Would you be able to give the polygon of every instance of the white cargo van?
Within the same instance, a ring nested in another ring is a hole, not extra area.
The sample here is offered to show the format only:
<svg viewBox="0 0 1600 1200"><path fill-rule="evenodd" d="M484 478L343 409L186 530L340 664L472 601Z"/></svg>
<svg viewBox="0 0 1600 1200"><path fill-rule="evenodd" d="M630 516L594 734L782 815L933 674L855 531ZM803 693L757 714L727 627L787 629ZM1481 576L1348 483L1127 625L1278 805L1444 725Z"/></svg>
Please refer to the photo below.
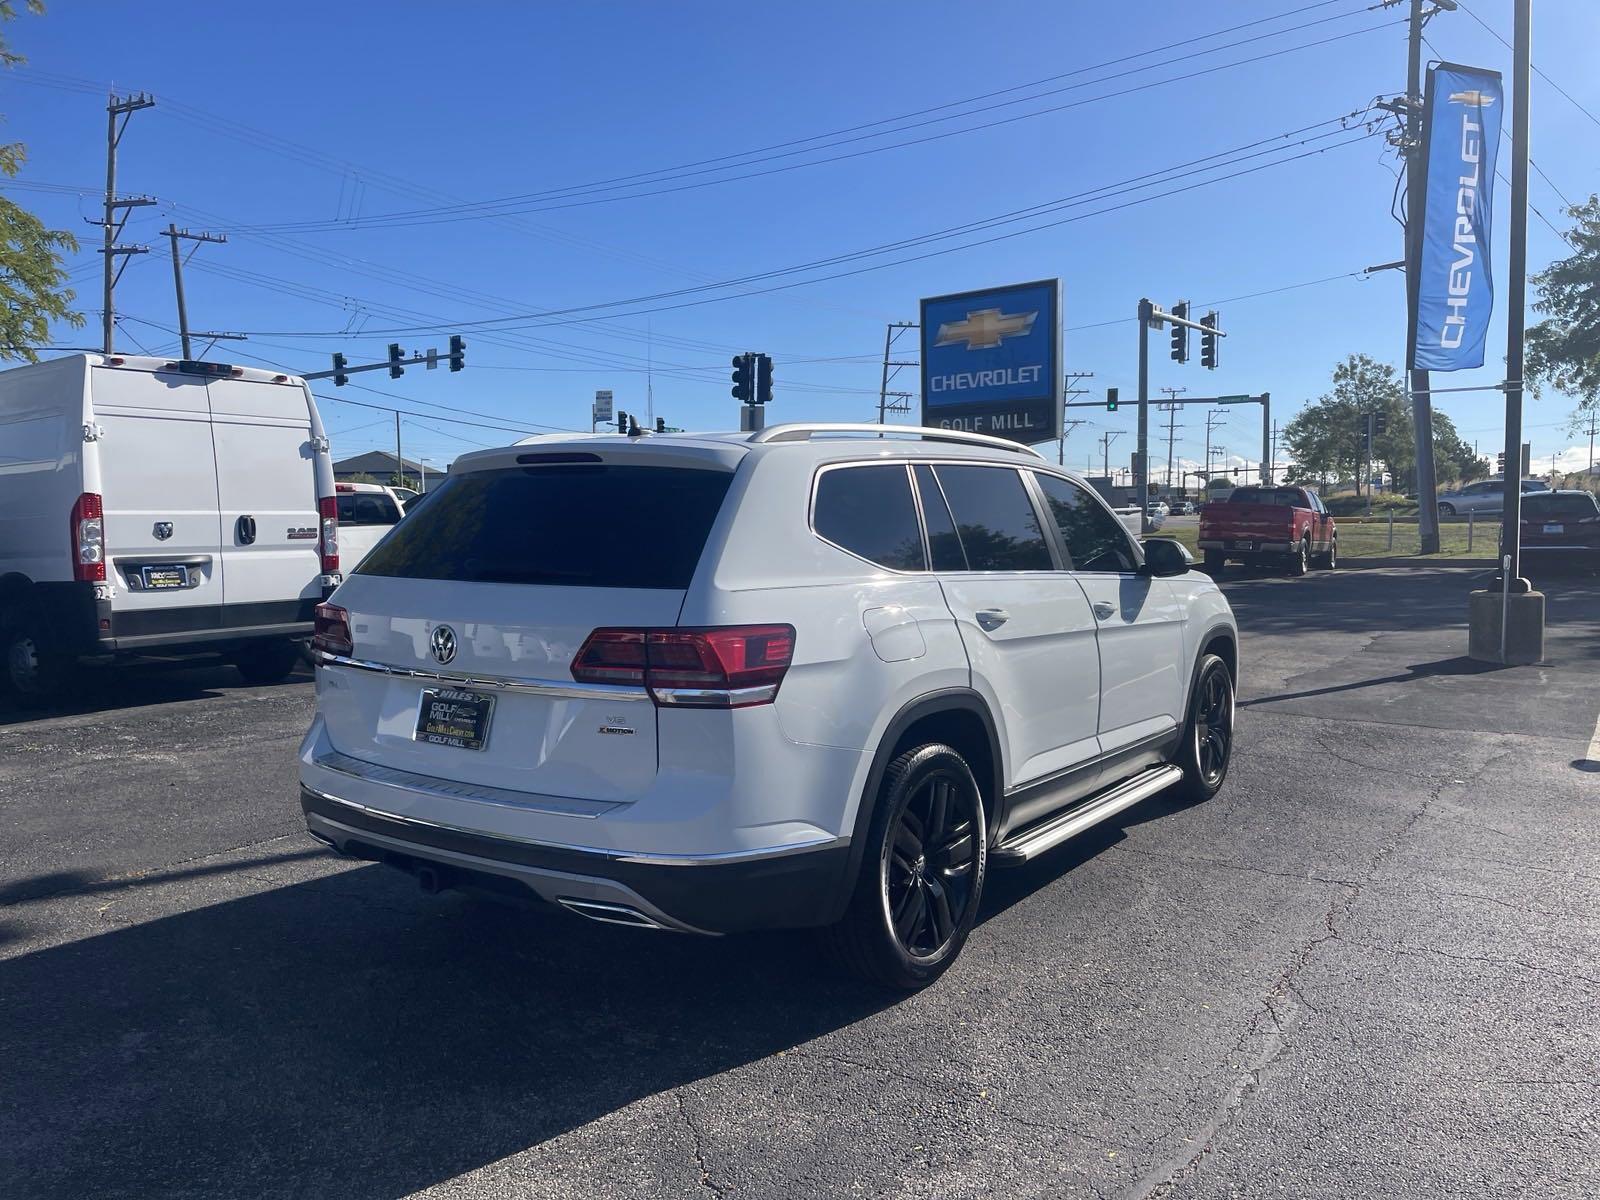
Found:
<svg viewBox="0 0 1600 1200"><path fill-rule="evenodd" d="M74 661L140 654L217 653L234 662L249 683L276 681L292 671L316 604L339 582L336 507L328 445L313 398L302 379L270 371L205 362L85 353L0 372L0 638L8 682L22 696L45 694L62 686Z"/></svg>

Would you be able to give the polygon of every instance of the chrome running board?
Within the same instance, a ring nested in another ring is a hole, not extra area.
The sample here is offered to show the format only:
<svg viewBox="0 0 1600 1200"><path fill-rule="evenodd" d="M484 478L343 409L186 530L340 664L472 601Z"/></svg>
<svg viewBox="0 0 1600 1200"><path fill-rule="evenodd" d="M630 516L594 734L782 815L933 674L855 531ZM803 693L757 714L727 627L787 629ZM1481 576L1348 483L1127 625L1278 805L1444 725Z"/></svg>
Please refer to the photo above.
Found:
<svg viewBox="0 0 1600 1200"><path fill-rule="evenodd" d="M1024 863L1177 782L1184 774L1179 767L1169 764L1150 769L1073 808L1014 834L992 852L992 859L998 865L1014 865Z"/></svg>

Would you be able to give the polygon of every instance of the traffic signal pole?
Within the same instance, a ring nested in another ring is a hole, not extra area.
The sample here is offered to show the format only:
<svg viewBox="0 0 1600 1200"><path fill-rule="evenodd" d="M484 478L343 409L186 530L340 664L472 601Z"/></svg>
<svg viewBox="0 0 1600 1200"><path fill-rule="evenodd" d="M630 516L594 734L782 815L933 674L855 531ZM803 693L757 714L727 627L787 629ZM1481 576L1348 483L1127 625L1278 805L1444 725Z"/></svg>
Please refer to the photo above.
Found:
<svg viewBox="0 0 1600 1200"><path fill-rule="evenodd" d="M1139 321L1137 437L1136 463L1138 471L1135 481L1137 503L1140 511L1141 531L1147 534L1151 529L1148 507L1148 347L1150 326L1155 310L1149 298L1141 298L1139 305Z"/></svg>

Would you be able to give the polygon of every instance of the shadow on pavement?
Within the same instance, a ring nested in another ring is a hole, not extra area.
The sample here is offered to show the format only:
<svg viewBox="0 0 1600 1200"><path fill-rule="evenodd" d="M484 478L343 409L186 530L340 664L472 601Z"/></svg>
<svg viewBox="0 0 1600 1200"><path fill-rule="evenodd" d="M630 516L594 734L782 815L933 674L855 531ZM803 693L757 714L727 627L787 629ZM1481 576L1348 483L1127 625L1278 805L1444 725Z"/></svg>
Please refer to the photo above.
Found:
<svg viewBox="0 0 1600 1200"><path fill-rule="evenodd" d="M49 704L28 707L7 690L0 686L0 728L55 717L85 715L116 710L128 710L189 700L218 698L247 689L235 669L218 661L141 662L134 665L84 668L65 695ZM301 666L282 684L266 685L269 689L307 683L313 678L310 667Z"/></svg>
<svg viewBox="0 0 1600 1200"><path fill-rule="evenodd" d="M1480 661L1462 655L1453 658L1407 666L1405 674L1395 674L1364 679L1294 692L1282 692L1237 702L1239 708L1246 708L1267 705L1279 702L1346 692L1365 688L1443 676L1469 676L1510 669L1499 664Z"/></svg>
<svg viewBox="0 0 1600 1200"><path fill-rule="evenodd" d="M402 1196L537 1144L645 1097L759 1059L852 1023L894 1001L823 973L805 935L706 940L608 928L559 915L539 918L458 898L422 898L398 875L372 866L203 908L0 962L0 1193L9 1198L132 1195L326 1195L354 1199Z"/></svg>

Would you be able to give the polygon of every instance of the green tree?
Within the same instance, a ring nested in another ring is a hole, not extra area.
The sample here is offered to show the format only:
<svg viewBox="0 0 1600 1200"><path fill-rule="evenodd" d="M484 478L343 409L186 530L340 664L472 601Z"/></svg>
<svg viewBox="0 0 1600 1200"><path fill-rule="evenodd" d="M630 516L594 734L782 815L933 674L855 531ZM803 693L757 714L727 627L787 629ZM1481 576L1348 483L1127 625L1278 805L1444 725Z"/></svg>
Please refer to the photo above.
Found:
<svg viewBox="0 0 1600 1200"><path fill-rule="evenodd" d="M50 322L60 320L75 328L83 324L83 316L70 308L76 293L65 287L66 275L61 252L76 252L79 243L70 232L49 230L36 217L0 195L0 359L38 360L34 347L48 339ZM22 143L0 144L0 172L15 177L27 155ZM0 65L9 68L24 61L0 36ZM14 0L0 0L0 25L17 17ZM43 0L25 0L27 11L36 15L44 12Z"/></svg>
<svg viewBox="0 0 1600 1200"><path fill-rule="evenodd" d="M1592 195L1587 202L1566 210L1576 225L1567 238L1573 252L1532 278L1539 295L1534 309L1548 317L1526 331L1525 375L1530 381L1546 384L1580 399L1580 415L1600 405L1600 197Z"/></svg>
<svg viewBox="0 0 1600 1200"><path fill-rule="evenodd" d="M1396 368L1363 355L1352 355L1333 370L1333 390L1303 410L1284 430L1285 441L1296 463L1285 475L1291 482L1354 480L1365 450L1365 414L1380 411L1387 415L1387 430L1373 439L1373 457L1397 485L1415 488L1414 426L1406 393ZM1436 478L1440 484L1471 480L1488 474L1488 467L1461 438L1447 414L1433 414L1433 443Z"/></svg>

